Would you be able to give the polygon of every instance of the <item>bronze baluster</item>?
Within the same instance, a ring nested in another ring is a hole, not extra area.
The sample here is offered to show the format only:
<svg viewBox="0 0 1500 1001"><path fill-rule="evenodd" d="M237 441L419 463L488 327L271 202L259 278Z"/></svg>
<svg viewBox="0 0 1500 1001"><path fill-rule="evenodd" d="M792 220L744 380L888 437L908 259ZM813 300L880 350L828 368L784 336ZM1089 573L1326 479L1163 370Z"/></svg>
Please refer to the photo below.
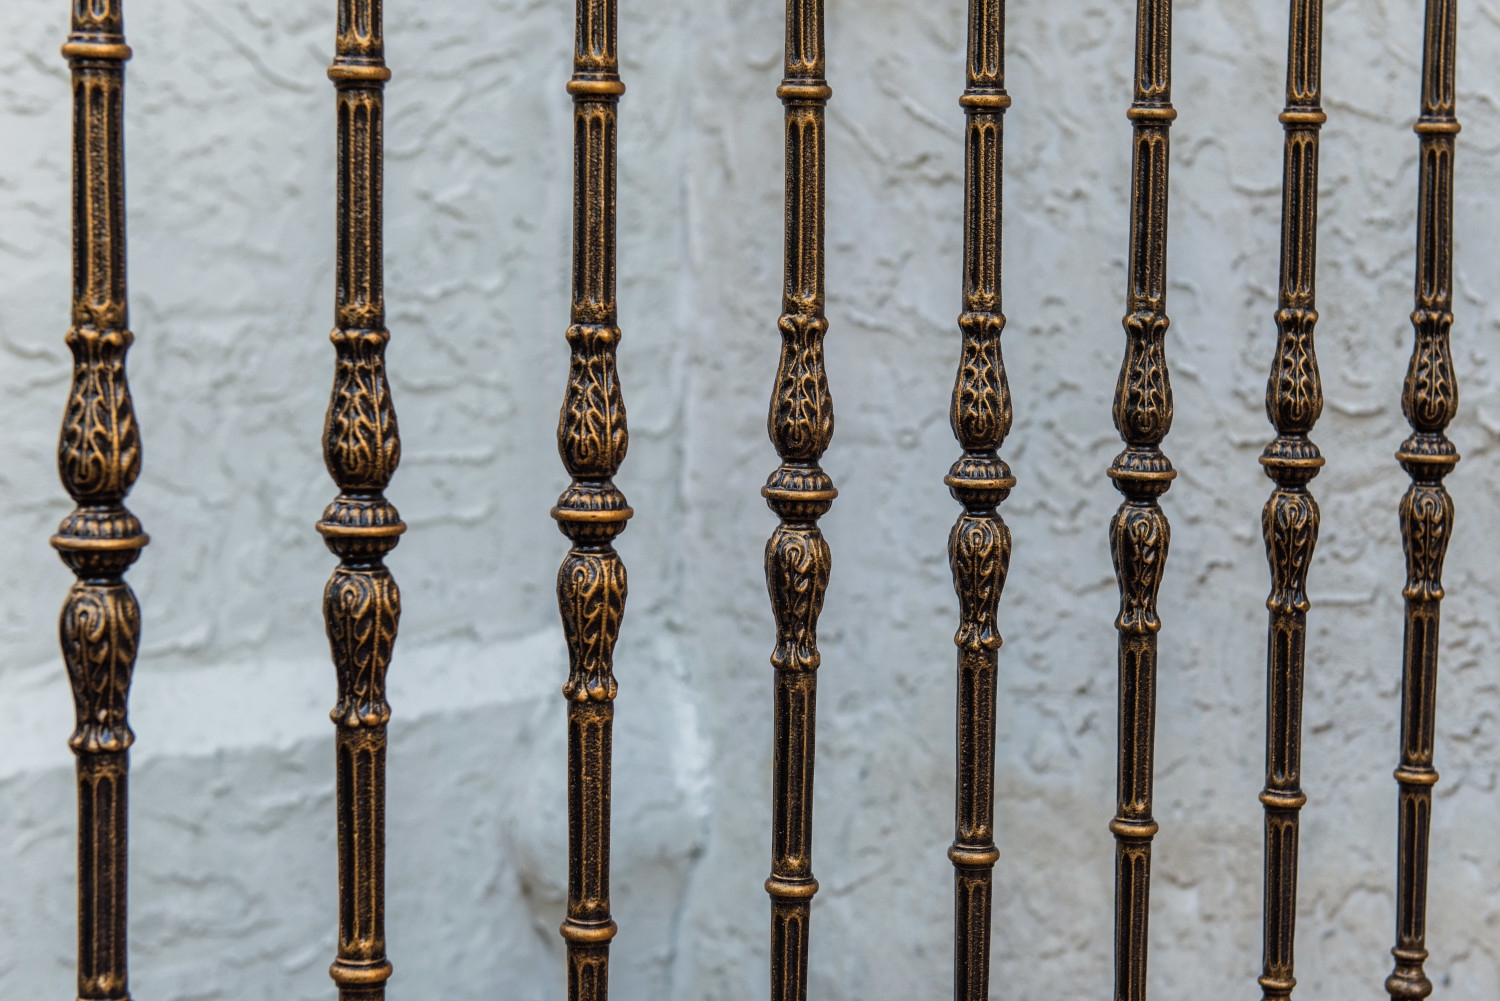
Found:
<svg viewBox="0 0 1500 1001"><path fill-rule="evenodd" d="M1266 410L1278 434L1259 460L1276 486L1262 513L1263 531L1272 578L1268 605L1266 782L1260 798L1265 810L1263 973L1259 980L1265 1001L1289 999L1295 985L1294 966L1299 813L1307 798L1300 787L1305 640L1309 603L1305 585L1318 535L1320 511L1307 486L1325 462L1309 435L1322 410L1323 396L1314 345L1319 132L1326 118L1320 103L1322 0L1290 0L1286 107L1280 118L1285 132L1281 255L1276 352L1267 386Z"/></svg>
<svg viewBox="0 0 1500 1001"><path fill-rule="evenodd" d="M609 865L613 703L617 692L612 660L627 597L627 573L611 542L624 531L633 512L613 480L629 447L626 415L616 365L619 337L616 297L616 136L618 100L625 90L618 73L616 0L577 0L574 73L566 88L575 105L573 289L571 323L566 336L571 349L570 373L558 428L559 452L572 481L551 512L572 546L558 573L557 593L570 658L570 675L562 691L568 702L568 753L569 867L567 915L559 930L567 943L568 1001L603 1001L607 997L609 945L617 930L610 913Z"/></svg>
<svg viewBox="0 0 1500 1001"><path fill-rule="evenodd" d="M336 726L339 887L339 946L330 972L344 1001L380 1001L391 973L384 933L385 764L390 707L386 699L386 678L400 618L400 591L383 561L407 527L384 493L400 461L399 433L385 366L386 324L383 278L383 89L391 74L384 64L381 0L339 0L336 57L328 72L337 92L338 160L336 324L331 336L337 359L323 442L326 465L341 492L316 527L340 562L325 590L325 621L338 679L338 700L331 716Z"/></svg>
<svg viewBox="0 0 1500 1001"><path fill-rule="evenodd" d="M821 661L815 633L830 574L831 554L817 523L837 495L831 477L818 465L832 439L834 419L824 363L824 228L825 106L832 92L825 79L824 0L786 0L785 76L776 94L785 106L785 238L783 311L778 324L783 343L768 418L768 433L782 462L760 491L780 521L765 548L766 578L776 624L774 714L772 867L765 886L772 903L770 976L772 1001L802 1001L806 998L810 909L818 884L811 869L816 687L816 671Z"/></svg>
<svg viewBox="0 0 1500 1001"><path fill-rule="evenodd" d="M994 840L995 712L998 654L1002 641L996 621L1011 554L1011 535L997 509L1015 484L1010 468L997 453L1012 425L1011 397L1001 351L1001 337L1006 320L1001 310L1003 115L1011 100L1004 88L1004 0L969 0L967 87L960 100L967 117L964 279L961 358L950 408L950 422L964 453L944 479L954 499L965 507L949 537L949 558L961 611L958 633L957 765L955 839L947 854L955 867L954 1001L988 1000L993 868L999 856Z"/></svg>
<svg viewBox="0 0 1500 1001"><path fill-rule="evenodd" d="M73 376L58 446L60 480L77 505L50 541L76 576L60 617L60 642L75 701L76 727L69 743L75 754L78 798L78 998L94 1001L128 1001L127 949L128 799L129 748L135 738L127 719L128 694L139 644L141 610L123 575L149 540L138 520L123 504L141 469L141 443L127 381L126 362L133 336L128 325L123 127L124 65L132 53L125 41L121 0L72 4L71 32L62 52L71 67L73 98L73 294L71 326L66 339L73 356Z"/></svg>
<svg viewBox="0 0 1500 1001"><path fill-rule="evenodd" d="M1399 507L1407 569L1400 767L1394 773L1399 785L1397 924L1394 970L1384 985L1393 1001L1426 998L1433 990L1425 971L1427 877L1432 791L1439 777L1433 766L1442 568L1453 526L1454 507L1442 481L1460 459L1456 448L1444 431L1457 412L1458 392L1450 346L1453 274L1453 161L1459 124L1455 118L1456 0L1428 0L1426 6L1421 114L1414 128L1421 139L1413 350L1403 390L1403 410L1412 430L1396 457L1413 480Z"/></svg>
<svg viewBox="0 0 1500 1001"><path fill-rule="evenodd" d="M1152 815L1153 758L1158 634L1157 596L1170 543L1170 526L1157 501L1177 474L1159 446L1171 428L1172 398L1164 345L1169 320L1165 312L1170 124L1177 114L1170 104L1171 0L1138 0L1134 96L1128 115L1133 124L1133 173L1125 355L1114 399L1113 420L1126 445L1108 473L1125 498L1110 525L1110 543L1121 596L1118 619L1119 735L1116 815L1109 826L1116 839L1115 992L1116 1001L1144 1001L1146 990L1151 842L1159 827Z"/></svg>

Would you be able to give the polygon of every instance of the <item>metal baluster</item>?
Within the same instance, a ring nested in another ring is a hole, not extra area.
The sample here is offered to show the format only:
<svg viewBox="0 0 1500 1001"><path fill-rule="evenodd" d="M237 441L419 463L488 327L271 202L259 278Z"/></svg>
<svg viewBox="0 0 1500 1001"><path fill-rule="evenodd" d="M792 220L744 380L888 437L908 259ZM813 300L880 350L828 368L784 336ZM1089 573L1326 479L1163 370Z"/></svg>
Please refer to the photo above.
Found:
<svg viewBox="0 0 1500 1001"><path fill-rule="evenodd" d="M625 89L618 73L616 0L578 0L574 72L567 89L575 104L574 219L572 323L567 333L572 359L558 430L559 451L572 482L551 512L573 545L559 571L557 591L570 660L570 675L562 691L568 702L569 869L567 914L560 931L568 946L568 1001L603 1001L607 997L609 944L618 929L610 914L609 867L613 703L617 693L612 660L627 597L627 573L611 542L624 531L632 510L613 481L629 447L626 414L615 363L620 336L616 299L616 135L618 102Z"/></svg>
<svg viewBox="0 0 1500 1001"><path fill-rule="evenodd" d="M1171 0L1138 0L1134 100L1128 114L1133 124L1133 173L1125 354L1114 400L1114 422L1126 445L1108 472L1125 499L1110 525L1110 543L1122 601L1116 627L1119 632L1119 740L1116 815L1109 826L1116 839L1115 992L1116 1001L1144 1001L1146 990L1151 842L1159 827L1152 816L1153 757L1157 666L1157 596L1169 547L1170 526L1157 501L1177 474L1159 447L1172 422L1172 398L1165 354L1166 316L1166 245L1168 218L1169 127L1176 114L1170 103Z"/></svg>
<svg viewBox="0 0 1500 1001"><path fill-rule="evenodd" d="M1280 118L1285 131L1281 254L1276 353L1267 385L1266 410L1278 434L1259 460L1276 486L1262 513L1263 531L1273 583L1268 605L1266 781L1260 798L1265 810L1263 973L1259 980L1265 1001L1289 999L1295 985L1294 966L1299 813L1306 800L1300 782L1304 661L1308 604L1306 581L1318 535L1320 509L1307 487L1325 461L1308 436L1322 411L1323 395L1314 346L1319 133L1326 116L1321 108L1321 58L1322 0L1291 0L1285 109Z"/></svg>
<svg viewBox="0 0 1500 1001"><path fill-rule="evenodd" d="M72 381L59 442L58 459L61 481L77 505L50 541L77 577L61 613L59 634L76 708L76 727L69 743L76 756L78 807L78 998L91 1001L125 1001L129 998L127 950L128 800L129 748L135 739L127 720L128 694L139 644L140 608L123 575L149 540L124 501L140 472L141 443L127 381L126 360L133 337L128 325L123 120L125 62L132 52L125 42L121 0L72 4L71 33L61 52L71 66L73 97L73 321L66 339L74 360Z"/></svg>
<svg viewBox="0 0 1500 1001"><path fill-rule="evenodd" d="M778 322L783 344L768 419L768 433L782 461L761 492L780 521L765 549L765 570L776 627L774 722L772 867L765 886L772 903L770 980L772 1001L802 1001L806 998L811 900L819 888L811 868L815 741L816 671L821 661L815 633L830 574L831 554L817 523L838 494L819 462L832 440L834 419L824 363L824 228L825 106L832 92L825 79L824 0L786 0L785 77L776 93L785 106L785 235L783 312Z"/></svg>
<svg viewBox="0 0 1500 1001"><path fill-rule="evenodd" d="M345 1001L380 1001L391 972L384 934L385 765L390 707L386 699L386 678L400 618L400 592L383 561L406 528L394 506L383 496L400 460L399 432L385 369L385 349L388 342L383 285L383 89L391 74L384 64L381 0L339 0L336 57L328 73L337 91L338 163L336 325L331 335L338 359L323 440L327 468L341 491L316 527L340 562L325 590L325 620L338 680L338 701L331 715L336 727L338 841L340 918L338 956L329 971Z"/></svg>
<svg viewBox="0 0 1500 1001"><path fill-rule="evenodd" d="M1444 431L1457 412L1458 392L1449 340L1452 323L1453 163L1459 124L1455 118L1456 0L1428 0L1426 7L1421 115L1414 128L1421 139L1413 350L1403 392L1403 411L1413 431L1396 456L1413 481L1399 508L1407 568L1400 766L1394 772L1399 785L1397 924L1394 970L1384 985L1391 999L1421 999L1433 992L1425 970L1427 877L1432 791L1439 777L1433 766L1442 568L1452 530L1455 509L1442 481L1460 459L1456 448Z"/></svg>
<svg viewBox="0 0 1500 1001"><path fill-rule="evenodd" d="M955 867L954 994L956 1001L988 1000L993 867L1000 856L994 842L995 711L998 655L1002 640L995 621L1011 555L1011 534L997 510L1016 482L998 451L1012 425L1011 397L1000 346L1005 319L1001 311L1003 116L1011 101L1004 88L1004 0L969 0L967 87L960 101L967 116L964 279L961 358L950 408L951 425L964 453L944 479L952 495L964 508L949 537L949 558L961 611L958 633L957 765L955 839L947 854Z"/></svg>

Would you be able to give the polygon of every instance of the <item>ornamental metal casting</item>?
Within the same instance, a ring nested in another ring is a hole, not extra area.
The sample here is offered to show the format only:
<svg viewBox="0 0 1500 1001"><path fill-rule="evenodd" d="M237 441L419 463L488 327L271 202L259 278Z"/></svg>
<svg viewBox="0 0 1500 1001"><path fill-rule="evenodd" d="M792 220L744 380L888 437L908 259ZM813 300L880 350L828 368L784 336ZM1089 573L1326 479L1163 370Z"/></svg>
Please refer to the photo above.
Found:
<svg viewBox="0 0 1500 1001"><path fill-rule="evenodd" d="M135 738L128 722L128 696L139 645L141 616L137 599L123 576L149 541L139 521L123 504L141 469L141 442L127 379L126 361L133 338L128 319L124 158L124 65L132 53L125 41L121 0L72 4L71 31L61 52L70 65L73 99L73 286L71 326L65 338L73 358L72 379L58 446L59 478L76 505L50 541L76 577L61 613L59 635L76 709L76 728L69 742L77 761L77 994L83 1001L128 1001L127 918L129 749Z"/></svg>
<svg viewBox="0 0 1500 1001"><path fill-rule="evenodd" d="M1395 966L1384 986L1393 1001L1426 998L1434 988L1425 971L1427 875L1432 793L1439 776L1433 767L1442 569L1453 526L1454 505L1442 482L1459 460L1459 453L1444 431L1457 412L1458 392L1450 346L1453 290L1453 164L1459 124L1455 114L1457 0L1427 0L1420 114L1415 126L1420 145L1420 158L1413 349L1401 401L1412 433L1402 444L1396 458L1413 480L1400 505L1400 521L1407 566L1400 763L1394 774L1399 787L1399 816Z"/></svg>
<svg viewBox="0 0 1500 1001"><path fill-rule="evenodd" d="M1288 42L1286 106L1279 118L1284 127L1284 168L1277 348L1267 385L1266 410L1277 434L1259 460L1276 485L1263 511L1262 526L1273 585L1268 600L1266 779L1260 799L1264 807L1264 886L1263 971L1259 980L1265 1001L1288 1000L1295 985L1294 966L1299 814L1307 799L1300 786L1303 691L1308 602L1306 581L1318 535L1320 511L1307 486L1325 462L1309 435L1323 408L1323 394L1314 346L1319 134L1326 117L1321 108L1321 58L1322 0L1291 0Z"/></svg>
<svg viewBox="0 0 1500 1001"><path fill-rule="evenodd" d="M386 955L384 920L385 832L385 767L390 707L386 699L386 679L399 624L400 592L384 561L407 527L384 493L400 461L400 439L384 358L388 339L383 282L383 90L391 72L385 67L381 0L338 0L336 57L327 74L335 85L337 114L336 324L331 336L336 352L335 376L323 437L325 463L340 491L316 527L340 563L325 589L324 616L338 683L337 705L330 715L336 727L339 936L337 958L329 970L343 1001L380 1001L393 968Z"/></svg>
<svg viewBox="0 0 1500 1001"><path fill-rule="evenodd" d="M774 713L772 866L765 887L772 904L770 969L771 1001L806 1001L811 900L819 888L811 870L818 652L816 629L830 575L831 553L817 523L838 495L831 478L818 464L832 441L834 418L824 363L824 225L825 109L832 92L825 79L824 0L786 0L785 76L776 93L785 108L785 238L783 311L778 323L783 342L768 418L768 433L782 462L760 491L780 521L765 549L765 572L776 626Z"/></svg>
<svg viewBox="0 0 1500 1001"><path fill-rule="evenodd" d="M955 839L948 853L955 868L954 1001L988 1001L993 868L999 856L994 839L995 714L998 654L1002 641L996 621L1011 554L1011 533L996 509L1016 483L1010 468L997 454L1012 425L1011 397L1000 346L1005 320L1001 307L1003 116L1011 101L1004 88L1004 0L969 0L967 88L959 101L966 115L965 235L961 358L950 407L950 423L963 452L944 480L963 510L949 537L949 559L961 612L957 635L958 670Z"/></svg>
<svg viewBox="0 0 1500 1001"><path fill-rule="evenodd" d="M1117 811L1109 826L1116 839L1115 992L1116 1001L1144 1001L1146 994L1151 845L1159 826L1152 816L1153 760L1157 666L1157 600L1170 540L1170 526L1158 502L1177 473L1160 447L1172 423L1173 403L1166 357L1166 262L1170 124L1177 115L1170 102L1172 0L1138 0L1133 104L1127 114L1133 125L1133 162L1125 354L1114 398L1113 420L1126 446L1108 471L1124 500L1111 523L1109 537L1121 598L1117 621L1119 687Z"/></svg>
<svg viewBox="0 0 1500 1001"><path fill-rule="evenodd" d="M612 727L617 686L612 660L627 597L627 572L612 543L624 530L633 512L612 479L626 456L629 432L615 357L620 338L616 298L616 145L618 100L626 89L619 76L616 0L577 0L574 72L566 88L574 103L574 200L572 321L567 333L572 358L558 429L559 452L572 481L551 512L572 546L557 575L557 592L571 669L562 693L568 703L568 796L569 840L567 913L560 930L567 944L567 986L569 1001L605 1001L608 989L609 944L618 929L610 914L609 874Z"/></svg>

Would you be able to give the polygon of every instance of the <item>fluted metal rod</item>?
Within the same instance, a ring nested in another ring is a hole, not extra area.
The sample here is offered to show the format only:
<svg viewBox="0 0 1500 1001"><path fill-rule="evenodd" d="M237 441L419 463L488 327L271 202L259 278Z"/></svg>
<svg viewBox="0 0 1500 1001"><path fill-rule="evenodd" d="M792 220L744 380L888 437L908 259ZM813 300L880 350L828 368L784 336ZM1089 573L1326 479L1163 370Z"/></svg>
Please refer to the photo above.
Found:
<svg viewBox="0 0 1500 1001"><path fill-rule="evenodd" d="M121 0L72 3L71 33L61 52L71 66L73 101L73 295L71 325L66 340L73 357L73 375L58 448L59 474L76 506L50 541L77 578L67 597L60 619L60 642L75 701L76 727L69 743L76 756L78 808L78 997L87 1001L127 1001L128 750L135 738L127 719L128 695L139 644L140 608L123 575L149 540L124 501L140 472L141 444L126 375L127 352L133 340L128 321L124 159L124 63L132 54L125 42Z"/></svg>
<svg viewBox="0 0 1500 1001"><path fill-rule="evenodd" d="M559 571L557 593L570 659L570 675L562 691L568 702L568 762L569 866L567 914L560 931L567 944L568 1001L605 1001L608 989L609 944L617 929L610 913L609 868L613 705L617 692L612 660L627 597L627 572L611 542L623 532L632 511L613 481L628 448L626 414L615 362L620 336L616 299L616 135L618 102L625 89L618 72L616 0L578 0L574 72L566 88L575 103L574 218L572 323L567 332L572 358L558 430L559 451L572 481L551 513L573 545Z"/></svg>
<svg viewBox="0 0 1500 1001"><path fill-rule="evenodd" d="M1305 583L1318 536L1320 509L1307 487L1325 462L1309 435L1322 410L1323 396L1314 345L1319 133L1326 117L1321 107L1321 58L1322 0L1290 0L1286 106L1280 117L1285 132L1281 254L1276 351L1267 386L1265 409L1278 434L1259 460L1276 485L1263 511L1262 524L1272 582L1268 605L1266 779L1260 798L1265 810L1263 971L1259 980L1265 1001L1289 998L1295 985L1294 966L1299 814L1306 800L1300 784L1305 641L1309 604Z"/></svg>
<svg viewBox="0 0 1500 1001"><path fill-rule="evenodd" d="M1166 317L1166 264L1170 124L1177 114L1170 104L1171 0L1138 0L1133 104L1127 113L1133 125L1133 163L1125 354L1114 400L1114 422L1126 446L1108 472L1125 499L1110 525L1110 544L1122 601L1118 618L1119 736L1116 815L1109 826L1116 839L1115 991L1116 1001L1144 1001L1146 994L1151 845L1158 826L1152 815L1153 758L1157 669L1157 596L1169 547L1170 527L1158 501L1177 474L1160 448L1172 422L1172 397L1165 353Z"/></svg>
<svg viewBox="0 0 1500 1001"><path fill-rule="evenodd" d="M1395 968L1384 986L1393 1001L1424 998L1433 991L1426 972L1426 906L1432 790L1438 779L1434 766L1435 716L1443 565L1453 526L1454 505L1442 482L1460 459L1456 448L1444 433L1457 412L1458 392L1450 346L1453 290L1453 167L1458 123L1455 113L1457 0L1428 0L1426 7L1421 113L1414 129L1421 138L1413 349L1403 392L1403 410L1412 430L1396 457L1413 480L1400 505L1400 520L1407 566L1400 763L1394 774L1399 787L1399 816Z"/></svg>
<svg viewBox="0 0 1500 1001"><path fill-rule="evenodd" d="M820 663L816 631L830 574L831 554L817 524L838 494L831 479L819 464L832 439L834 419L824 363L824 218L825 108L832 91L825 79L824 0L786 0L785 76L776 93L785 106L785 239L783 311L778 323L783 343L768 418L768 432L782 462L761 491L780 522L765 548L765 571L776 626L774 712L772 866L765 886L772 903L770 976L772 1001L802 1001L806 998L811 900L819 888L811 868L817 669Z"/></svg>
<svg viewBox="0 0 1500 1001"><path fill-rule="evenodd" d="M330 971L343 1001L380 1001L391 973L384 932L385 767L390 707L386 699L386 678L400 618L400 591L383 561L406 528L384 493L400 461L399 432L385 368L386 322L383 282L383 88L391 74L384 64L381 0L338 0L336 57L328 73L337 95L336 324L331 336L336 353L335 377L323 438L325 462L340 491L316 527L340 562L325 590L325 621L338 681L338 700L331 716L336 727L339 906L339 951Z"/></svg>
<svg viewBox="0 0 1500 1001"><path fill-rule="evenodd" d="M997 509L1016 482L998 452L1012 425L1011 397L1000 346L1005 320L1001 307L1003 115L1011 100L1004 88L1004 0L969 0L967 86L960 102L967 116L966 141L965 237L961 358L950 406L950 421L963 453L944 480L964 510L949 535L949 560L960 605L958 671L955 839L948 853L955 868L954 1001L988 1000L993 868L999 856L994 839L995 704L1000 636L996 620L1011 555L1011 535Z"/></svg>

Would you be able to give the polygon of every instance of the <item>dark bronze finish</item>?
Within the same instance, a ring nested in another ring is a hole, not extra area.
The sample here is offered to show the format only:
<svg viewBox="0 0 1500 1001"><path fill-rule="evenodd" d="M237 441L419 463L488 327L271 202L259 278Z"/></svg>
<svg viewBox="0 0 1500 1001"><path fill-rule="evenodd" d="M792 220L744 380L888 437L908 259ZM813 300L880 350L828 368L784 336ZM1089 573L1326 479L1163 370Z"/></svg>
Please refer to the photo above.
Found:
<svg viewBox="0 0 1500 1001"><path fill-rule="evenodd" d="M1307 799L1300 786L1305 640L1309 603L1305 585L1318 535L1320 511L1307 486L1325 463L1317 447L1308 437L1322 410L1323 395L1314 345L1317 208L1320 127L1327 118L1321 107L1321 58L1322 0L1291 0L1285 109L1280 118L1285 132L1281 255L1276 352L1267 386L1266 410L1278 434L1259 460L1276 486L1263 511L1262 526L1273 583L1268 605L1266 780L1260 798L1265 810L1263 972L1259 980L1265 1001L1286 1001L1295 987L1294 966L1299 813Z"/></svg>
<svg viewBox="0 0 1500 1001"><path fill-rule="evenodd" d="M149 541L140 523L123 504L141 469L141 443L127 380L127 352L134 339L128 323L123 111L124 65L132 53L125 41L121 0L72 4L71 32L61 52L71 66L73 99L73 295L71 325L66 340L73 356L73 375L57 453L61 481L76 505L50 541L76 576L60 616L60 642L75 701L76 727L69 743L76 757L78 804L78 997L87 1001L128 1001L127 910L129 749L135 738L127 720L128 696L139 644L141 609L123 575Z"/></svg>
<svg viewBox="0 0 1500 1001"><path fill-rule="evenodd" d="M574 72L566 90L574 100L575 140L572 326L566 331L572 359L558 429L559 452L572 481L551 512L572 546L559 571L557 593L570 659L570 675L562 691L568 703L569 867L567 913L560 930L567 943L568 1001L604 1001L608 991L609 944L618 929L610 914L609 867L613 704L618 690L612 662L627 595L627 573L611 542L624 531L633 512L613 480L629 447L626 417L615 357L620 338L616 298L616 145L618 101L625 89L618 72L616 0L577 0Z"/></svg>
<svg viewBox="0 0 1500 1001"><path fill-rule="evenodd" d="M325 590L325 622L338 678L338 701L331 715L336 727L337 795L340 918L338 954L329 971L344 1001L380 1001L393 968L387 959L384 927L385 765L390 707L386 699L386 679L400 618L400 591L383 561L407 527L384 493L400 461L399 431L385 368L386 322L383 282L383 88L391 73L384 64L381 0L338 0L336 58L327 73L337 91L338 160L336 324L331 336L338 357L323 441L326 466L341 491L316 527L340 562Z"/></svg>
<svg viewBox="0 0 1500 1001"><path fill-rule="evenodd" d="M1453 526L1454 505L1442 482L1460 458L1444 431L1457 412L1458 392L1450 346L1453 288L1453 164L1459 124L1455 115L1457 0L1428 0L1426 6L1421 114L1415 126L1421 144L1413 350L1403 390L1403 410L1412 430L1396 457L1413 481L1399 507L1407 569L1400 766L1394 772L1399 785L1397 924L1394 970L1384 985L1393 1001L1426 998L1433 990L1425 971L1427 878L1432 791L1439 777L1433 766L1442 569Z"/></svg>
<svg viewBox="0 0 1500 1001"><path fill-rule="evenodd" d="M830 576L831 554L817 523L838 495L831 479L818 463L832 440L834 417L824 363L824 228L825 106L831 94L825 75L824 0L786 0L785 76L776 93L785 106L785 239L783 312L778 322L783 344L768 417L768 433L782 462L760 491L780 521L765 550L765 571L776 625L774 719L772 864L765 886L772 903L770 976L772 1001L806 1001L810 910L818 885L811 868L818 652L816 630Z"/></svg>
<svg viewBox="0 0 1500 1001"><path fill-rule="evenodd" d="M954 1001L988 1001L989 979L993 868L999 856L994 840L995 712L998 654L1002 641L996 620L1011 556L1011 534L997 510L1016 483L1009 467L997 454L1012 425L1011 397L1000 345L1006 317L1001 312L1003 115L1011 100L1004 88L1004 0L969 0L967 86L960 102L967 117L963 312L958 321L962 334L961 358L950 406L950 422L964 453L944 479L952 495L964 508L949 537L949 558L961 612L958 633L957 765L955 839L947 854L955 867Z"/></svg>
<svg viewBox="0 0 1500 1001"><path fill-rule="evenodd" d="M1157 666L1157 597L1170 542L1170 527L1158 501L1177 474L1159 446L1171 428L1173 405L1164 344L1169 321L1165 312L1170 124L1177 115L1170 102L1170 77L1172 0L1138 0L1134 98L1128 114L1133 126L1133 168L1125 355L1114 398L1113 419L1126 447L1110 466L1109 475L1125 498L1110 525L1110 544L1122 601L1118 618L1119 732L1116 815L1109 826L1116 839L1115 996L1118 1001L1144 1001L1146 990L1151 844L1159 826L1152 816L1153 760Z"/></svg>

